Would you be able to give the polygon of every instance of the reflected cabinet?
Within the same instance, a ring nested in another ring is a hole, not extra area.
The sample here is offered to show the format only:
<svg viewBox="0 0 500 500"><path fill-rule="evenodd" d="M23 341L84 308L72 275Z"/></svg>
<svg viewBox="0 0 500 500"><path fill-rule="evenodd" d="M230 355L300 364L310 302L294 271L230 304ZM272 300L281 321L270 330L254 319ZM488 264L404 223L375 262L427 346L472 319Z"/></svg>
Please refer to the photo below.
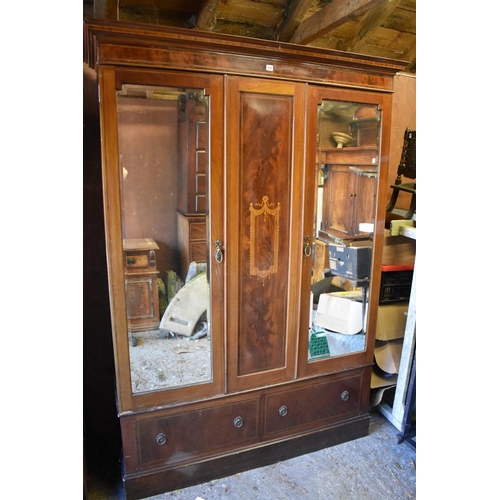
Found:
<svg viewBox="0 0 500 500"><path fill-rule="evenodd" d="M380 277L379 272L383 235L393 77L402 68L399 62L285 44L183 30L90 20L85 22L85 62L96 71L99 89L106 242L117 390L117 407L123 442L123 476L127 498L141 498L218 478L367 435L369 422L369 393Z"/></svg>

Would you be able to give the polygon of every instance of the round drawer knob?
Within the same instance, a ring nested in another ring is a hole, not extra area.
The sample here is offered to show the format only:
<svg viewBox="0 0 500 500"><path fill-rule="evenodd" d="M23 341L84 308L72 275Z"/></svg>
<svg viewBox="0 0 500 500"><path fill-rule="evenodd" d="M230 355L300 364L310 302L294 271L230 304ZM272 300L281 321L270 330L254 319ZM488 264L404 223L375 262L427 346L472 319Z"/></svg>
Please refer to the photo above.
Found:
<svg viewBox="0 0 500 500"><path fill-rule="evenodd" d="M283 405L278 409L279 415L283 417L287 415L288 411L288 409L286 405Z"/></svg>
<svg viewBox="0 0 500 500"><path fill-rule="evenodd" d="M156 442L161 446L166 444L167 440L166 435L163 433L159 433L156 437Z"/></svg>
<svg viewBox="0 0 500 500"><path fill-rule="evenodd" d="M241 416L237 416L234 420L233 423L236 428L241 428L243 425L243 418Z"/></svg>
<svg viewBox="0 0 500 500"><path fill-rule="evenodd" d="M347 401L350 397L350 395L348 391L346 390L341 393L341 398L343 401Z"/></svg>

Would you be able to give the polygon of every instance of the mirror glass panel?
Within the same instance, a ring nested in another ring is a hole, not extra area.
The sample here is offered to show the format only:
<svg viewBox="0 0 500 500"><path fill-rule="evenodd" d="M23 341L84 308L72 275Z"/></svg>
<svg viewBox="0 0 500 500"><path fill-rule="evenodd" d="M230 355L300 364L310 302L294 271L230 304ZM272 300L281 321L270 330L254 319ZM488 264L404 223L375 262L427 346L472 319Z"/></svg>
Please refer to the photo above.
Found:
<svg viewBox="0 0 500 500"><path fill-rule="evenodd" d="M380 132L380 112L377 106L351 102L324 100L318 107L317 167L317 184L314 231L314 252L309 331L309 362L364 351L366 343L366 322L370 284L372 256L373 230L375 218L378 175Z"/></svg>
<svg viewBox="0 0 500 500"><path fill-rule="evenodd" d="M209 145L209 97L200 89L154 87L125 84L117 93L118 141L121 194L124 271L132 393L139 393L209 382L212 378L212 366L210 324L210 271L207 267L207 243L209 239L208 203Z"/></svg>

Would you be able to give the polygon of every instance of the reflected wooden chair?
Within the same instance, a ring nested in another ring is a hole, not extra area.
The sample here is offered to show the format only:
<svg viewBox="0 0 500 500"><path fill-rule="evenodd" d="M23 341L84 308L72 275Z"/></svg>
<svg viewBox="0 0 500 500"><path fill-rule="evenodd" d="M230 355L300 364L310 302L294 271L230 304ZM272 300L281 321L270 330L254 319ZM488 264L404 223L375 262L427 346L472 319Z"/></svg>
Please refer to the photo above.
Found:
<svg viewBox="0 0 500 500"><path fill-rule="evenodd" d="M386 208L386 212L394 213L397 200L400 192L411 193L411 201L404 217L406 219L412 219L416 210L416 130L411 130L407 128L404 135L404 140L400 163L397 172L397 177L394 183L390 185L392 192L391 198Z"/></svg>

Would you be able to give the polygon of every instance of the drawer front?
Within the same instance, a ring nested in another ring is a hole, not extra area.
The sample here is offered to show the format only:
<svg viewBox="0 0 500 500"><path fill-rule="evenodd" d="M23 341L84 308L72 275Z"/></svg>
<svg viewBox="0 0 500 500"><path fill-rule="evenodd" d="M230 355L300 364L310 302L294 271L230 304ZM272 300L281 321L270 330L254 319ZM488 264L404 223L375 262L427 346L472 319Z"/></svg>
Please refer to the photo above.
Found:
<svg viewBox="0 0 500 500"><path fill-rule="evenodd" d="M346 417L350 414L354 415L359 412L362 381L362 375L323 383L319 383L298 389L265 395L264 437L270 438L283 433L296 432L320 425L327 425L342 417Z"/></svg>
<svg viewBox="0 0 500 500"><path fill-rule="evenodd" d="M247 401L175 415L138 420L136 424L139 468L154 465L167 465L181 463L202 456L224 451L229 448L233 449L256 442L258 438L258 398Z"/></svg>
<svg viewBox="0 0 500 500"><path fill-rule="evenodd" d="M190 239L193 240L206 240L206 222L194 222L190 224Z"/></svg>
<svg viewBox="0 0 500 500"><path fill-rule="evenodd" d="M207 256L207 249L206 242L193 242L195 243L191 243L191 261L200 262L206 262Z"/></svg>
<svg viewBox="0 0 500 500"><path fill-rule="evenodd" d="M149 266L149 260L148 255L142 254L140 255L128 255L127 254L125 264L126 262L126 267L129 269L144 268L148 268Z"/></svg>
<svg viewBox="0 0 500 500"><path fill-rule="evenodd" d="M155 251L151 250L150 251L138 252L133 253L127 252L125 256L125 266L126 272L133 273L144 271L145 272L152 272L156 271L156 255Z"/></svg>

